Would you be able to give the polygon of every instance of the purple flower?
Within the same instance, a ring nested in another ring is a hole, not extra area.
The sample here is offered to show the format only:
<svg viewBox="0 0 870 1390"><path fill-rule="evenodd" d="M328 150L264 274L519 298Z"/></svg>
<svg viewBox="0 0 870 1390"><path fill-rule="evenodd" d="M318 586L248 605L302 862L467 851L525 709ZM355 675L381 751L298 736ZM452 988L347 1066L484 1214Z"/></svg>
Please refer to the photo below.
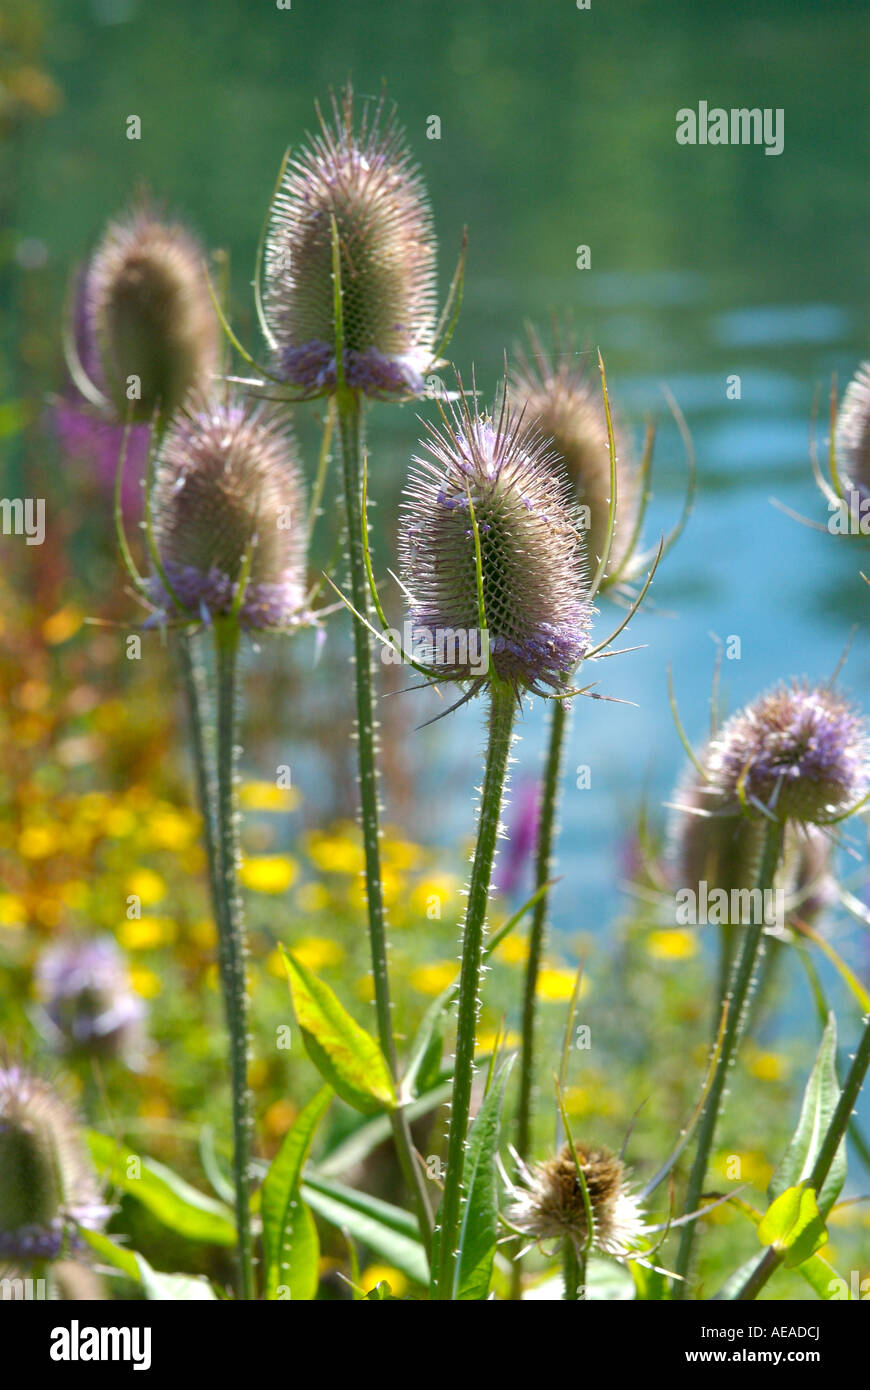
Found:
<svg viewBox="0 0 870 1390"><path fill-rule="evenodd" d="M849 812L865 797L870 781L867 734L864 722L840 695L826 686L814 687L796 682L767 693L732 717L710 745L708 769L713 789L736 811L744 801L751 815L770 814L780 820L825 824Z"/></svg>
<svg viewBox="0 0 870 1390"><path fill-rule="evenodd" d="M145 1011L143 1001L130 990L126 972L114 942L107 937L90 941L63 943L46 951L39 960L36 975L42 1007L63 1050L91 1055L117 1057L135 1062L142 1050L142 1027Z"/></svg>

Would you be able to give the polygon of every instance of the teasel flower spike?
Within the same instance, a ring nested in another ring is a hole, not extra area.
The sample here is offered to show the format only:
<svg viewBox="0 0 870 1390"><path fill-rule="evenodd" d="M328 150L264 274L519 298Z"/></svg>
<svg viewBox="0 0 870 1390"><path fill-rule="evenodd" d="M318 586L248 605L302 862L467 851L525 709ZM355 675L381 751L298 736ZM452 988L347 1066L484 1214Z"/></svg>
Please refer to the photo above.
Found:
<svg viewBox="0 0 870 1390"><path fill-rule="evenodd" d="M486 660L470 662L466 653L444 653L434 668L468 690L466 698L485 691L490 705L489 738L472 873L464 922L456 1050L444 1195L439 1220L439 1262L433 1278L433 1295L441 1300L456 1298L457 1252L463 1196L463 1172L474 1065L478 996L490 883L514 721L522 695L558 682L577 662L586 645L592 606L587 602L579 537L563 482L550 472L551 462L536 431L511 412L504 393L492 418L476 405L476 381L468 394L457 376L457 395L448 412L439 402L443 428L427 424L424 445L430 458L419 457L406 489L401 537L402 575L415 632L436 651L439 633L488 633Z"/></svg>
<svg viewBox="0 0 870 1390"><path fill-rule="evenodd" d="M565 702L581 695L602 698L588 686L572 684L570 688L541 693L553 703L541 788L539 824L535 857L535 881L540 885L552 877L553 857L558 809L558 792L567 733L569 707ZM523 1018L519 1094L516 1119L516 1145L521 1158L526 1159L530 1150L535 1059L535 1040L537 1005L537 983L544 949L550 896L545 892L536 905L530 932L529 949L523 981ZM607 573L615 532L619 488L615 434L603 358L599 350L598 357L609 463L608 507L598 566L588 590L588 601L594 601ZM655 570L653 565L645 585L624 619L608 638L583 654L584 661L600 656L636 613L650 586ZM519 1298L521 1285L521 1266L518 1258L513 1270L512 1296ZM531 414L540 415L540 399L527 388L526 402ZM546 361L540 341L532 335L532 343L542 361ZM552 428L557 421L544 417L544 426ZM533 379L527 368L526 379L530 387ZM569 383L572 393L578 390L572 379ZM583 491L583 497L591 496L591 487Z"/></svg>
<svg viewBox="0 0 870 1390"><path fill-rule="evenodd" d="M756 886L762 896L771 890L782 858L787 827L794 824L833 825L853 814L870 798L870 746L863 721L827 686L815 687L794 683L765 694L730 718L710 744L707 760L711 786L721 802L761 822L763 838ZM728 988L729 1016L711 1093L700 1123L697 1148L686 1195L687 1211L696 1208L703 1186L729 1069L737 1053L745 1027L745 1011L763 942L764 920L743 924L743 942ZM683 1233L675 1267L684 1280L689 1273L694 1231L690 1224Z"/></svg>
<svg viewBox="0 0 870 1390"><path fill-rule="evenodd" d="M232 1099L233 1157L241 1297L255 1297L250 1200L252 1129L247 1078L248 1006L245 974L246 943L238 876L238 811L235 791L237 728L237 668L242 632L291 629L312 617L305 602L306 511L294 440L284 419L262 404L243 403L220 391L190 402L173 420L150 460L145 526L153 574L146 586L151 603L168 624L179 628L181 671L188 707L198 798L201 807L212 904L218 931L220 973L227 1021ZM208 628L215 650L215 690L210 693L196 642L200 629ZM216 710L216 727L210 725L209 704Z"/></svg>
<svg viewBox="0 0 870 1390"><path fill-rule="evenodd" d="M96 250L71 281L65 315L63 342L70 378L87 402L102 416L122 425L131 413L134 423L146 423L157 413L166 421L182 403L189 391L203 388L218 363L218 325L211 312L205 276L201 269L202 249L182 225L161 221L146 198L141 197L129 212L110 222ZM130 395L130 379L137 380L138 394ZM80 334L89 359L86 365L80 349Z"/></svg>
<svg viewBox="0 0 870 1390"><path fill-rule="evenodd" d="M112 1212L101 1200L99 1185L74 1111L57 1089L21 1065L0 1058L0 1260L9 1260L41 1275L49 1265L81 1248L79 1229L101 1231Z"/></svg>

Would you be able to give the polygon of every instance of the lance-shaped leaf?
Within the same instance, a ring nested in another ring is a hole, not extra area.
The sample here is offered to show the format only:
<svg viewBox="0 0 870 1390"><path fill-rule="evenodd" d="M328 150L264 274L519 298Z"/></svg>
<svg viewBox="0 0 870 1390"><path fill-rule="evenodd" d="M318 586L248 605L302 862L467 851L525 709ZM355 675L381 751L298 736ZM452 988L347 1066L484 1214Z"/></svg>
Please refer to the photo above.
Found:
<svg viewBox="0 0 870 1390"><path fill-rule="evenodd" d="M263 1229L266 1299L273 1300L279 1297L279 1290L286 1287L292 1300L309 1301L315 1298L318 1283L319 1243L316 1226L300 1192L302 1170L318 1125L333 1095L332 1087L324 1086L304 1108L287 1134L269 1169L262 1188L261 1207Z"/></svg>
<svg viewBox="0 0 870 1390"><path fill-rule="evenodd" d="M153 1301L216 1301L216 1293L204 1277L181 1274L169 1274L155 1271L142 1255L118 1245L102 1232L80 1228L80 1235L96 1256L106 1264L120 1271L132 1281L142 1285L146 1299Z"/></svg>
<svg viewBox="0 0 870 1390"><path fill-rule="evenodd" d="M395 1108L397 1100L389 1069L378 1044L346 1011L332 990L285 950L283 956L288 975L294 1009L306 1050L323 1077L342 1099L365 1115Z"/></svg>
<svg viewBox="0 0 870 1390"><path fill-rule="evenodd" d="M762 1218L756 1231L761 1244L773 1246L782 1256L784 1265L790 1268L801 1264L812 1256L827 1240L824 1222L820 1215L814 1189L794 1185L776 1198Z"/></svg>
<svg viewBox="0 0 870 1390"><path fill-rule="evenodd" d="M163 1273L154 1270L142 1255L137 1254L135 1258L140 1271L141 1280L146 1298L150 1301L216 1301L216 1294L207 1280L203 1277L184 1274Z"/></svg>
<svg viewBox="0 0 870 1390"><path fill-rule="evenodd" d="M509 1058L503 1067L497 1081L491 1088L471 1128L465 1160L464 1201L459 1236L459 1251L456 1263L455 1296L460 1300L481 1300L486 1298L489 1288L496 1249L498 1218L497 1158L502 1102L513 1059Z"/></svg>
<svg viewBox="0 0 870 1390"><path fill-rule="evenodd" d="M87 1137L92 1157L98 1170L111 1185L136 1198L166 1227L187 1238L224 1246L233 1246L237 1241L232 1211L223 1203L199 1191L163 1164L144 1158L120 1145L113 1138L91 1130Z"/></svg>
<svg viewBox="0 0 870 1390"><path fill-rule="evenodd" d="M346 1233L407 1275L412 1281L425 1286L430 1278L425 1252L417 1237L417 1222L408 1213L381 1200L336 1183L328 1183L312 1176L302 1186L302 1196L314 1212L337 1229Z"/></svg>
<svg viewBox="0 0 870 1390"><path fill-rule="evenodd" d="M805 1089L798 1126L782 1160L772 1177L768 1191L768 1199L773 1202L790 1188L805 1182L809 1178L823 1142L840 1095L840 1089L836 1074L836 1018L831 1012L824 1031L816 1059ZM824 1221L842 1187L846 1173L845 1139L839 1147L817 1199L820 1218Z"/></svg>

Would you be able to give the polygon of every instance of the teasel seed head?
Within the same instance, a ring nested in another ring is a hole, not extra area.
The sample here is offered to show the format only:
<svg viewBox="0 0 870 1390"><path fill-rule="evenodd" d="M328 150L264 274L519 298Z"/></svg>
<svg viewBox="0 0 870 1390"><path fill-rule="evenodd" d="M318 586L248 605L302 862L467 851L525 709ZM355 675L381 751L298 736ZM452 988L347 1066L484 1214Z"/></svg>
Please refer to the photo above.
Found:
<svg viewBox="0 0 870 1390"><path fill-rule="evenodd" d="M700 883L705 882L709 889L731 890L755 887L760 863L763 836L761 826L738 810L692 766L674 795L675 806L670 825L671 878L677 885L697 891ZM699 757L702 767L708 755L706 751Z"/></svg>
<svg viewBox="0 0 870 1390"><path fill-rule="evenodd" d="M863 363L847 388L837 418L835 437L835 451L840 483L846 495L855 490L862 499L870 497L870 363Z"/></svg>
<svg viewBox="0 0 870 1390"><path fill-rule="evenodd" d="M321 129L287 165L274 205L265 251L265 317L274 342L279 375L310 395L333 392L337 383L332 218L338 233L342 301L343 363L346 385L372 397L423 393L423 373L432 362L436 316L436 246L429 205L420 174L410 157L394 113L385 109L384 98L365 105L355 130L352 88L348 86L340 101L332 97L332 123L320 116Z"/></svg>
<svg viewBox="0 0 870 1390"><path fill-rule="evenodd" d="M62 943L47 950L39 960L36 973L37 984L43 1008L58 1044L63 1051L86 1056L111 1057L134 1063L142 1054L145 1004L132 990L117 948L109 937L87 941Z"/></svg>
<svg viewBox="0 0 870 1390"><path fill-rule="evenodd" d="M73 1111L49 1084L16 1065L0 1064L0 1258L27 1267L35 1261L54 1260L80 1245L76 1225L100 1230L110 1212L101 1202L96 1178Z"/></svg>
<svg viewBox="0 0 870 1390"><path fill-rule="evenodd" d="M712 785L727 806L736 811L744 804L750 816L771 816L778 820L824 825L846 814L865 797L870 781L867 732L863 719L831 687L795 682L762 695L729 719L710 744L708 770Z"/></svg>
<svg viewBox="0 0 870 1390"><path fill-rule="evenodd" d="M240 584L244 588L238 614L241 626L250 629L286 628L302 621L305 592L306 525L304 495L294 438L288 424L269 407L213 398L197 401L175 418L163 441L157 458L152 503L156 548L171 589L190 614L207 621L236 612ZM151 582L153 602L171 616L178 616L177 608L157 574Z"/></svg>
<svg viewBox="0 0 870 1390"><path fill-rule="evenodd" d="M518 409L524 409L528 420L535 423L562 461L578 504L584 509L585 538L590 564L597 567L606 545L611 495L611 467L607 421L600 387L586 372L570 337L563 343L557 341L550 356L534 329L529 329L529 354L519 351L512 377L512 394ZM605 577L624 573L630 558L628 553L637 529L641 502L638 472L631 454L629 442L619 424L614 420L617 498L612 541Z"/></svg>
<svg viewBox="0 0 870 1390"><path fill-rule="evenodd" d="M519 1184L513 1188L513 1200L507 1212L508 1222L533 1242L570 1240L579 1254L590 1247L617 1260L632 1259L642 1249L646 1230L640 1202L629 1186L622 1160L605 1147L575 1143L577 1159L585 1180L593 1221L592 1242L588 1241L587 1212L571 1146L566 1143L555 1156L529 1169L522 1165Z"/></svg>
<svg viewBox="0 0 870 1390"><path fill-rule="evenodd" d="M570 491L554 457L545 448L538 431L510 409L505 392L495 420L464 404L441 428L427 425L428 435L422 445L430 457L415 457L401 509L399 549L403 582L411 596L409 617L423 658L447 678L463 681L482 678L449 641L452 632L480 634L476 550L470 500L480 541L483 598L491 664L500 680L541 694L543 686L558 688L587 651L592 614L582 540Z"/></svg>
<svg viewBox="0 0 870 1390"><path fill-rule="evenodd" d="M203 265L205 253L185 227L161 221L147 205L142 205L109 225L86 270L82 288L85 346L91 340L92 350L81 354L96 361L97 386L107 395L120 421L149 422L157 412L168 419L182 404L191 390L204 390L219 364L220 336L219 323L211 301ZM129 380L137 377L138 387Z"/></svg>

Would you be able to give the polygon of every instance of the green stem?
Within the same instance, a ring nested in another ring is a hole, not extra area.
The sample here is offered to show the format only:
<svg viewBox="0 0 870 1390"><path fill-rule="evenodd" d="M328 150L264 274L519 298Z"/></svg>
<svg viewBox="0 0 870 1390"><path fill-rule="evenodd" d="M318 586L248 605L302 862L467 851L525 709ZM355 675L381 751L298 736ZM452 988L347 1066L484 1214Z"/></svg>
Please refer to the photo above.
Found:
<svg viewBox="0 0 870 1390"><path fill-rule="evenodd" d="M215 824L215 812L217 797L216 783L209 753L206 674L198 658L196 637L194 633L182 632L179 638L179 651L182 680L187 705L197 798L203 821L203 836L205 847L211 899L217 925L221 892L221 886Z"/></svg>
<svg viewBox="0 0 870 1390"><path fill-rule="evenodd" d="M255 1291L250 1206L250 1175L252 1152L252 1125L247 1077L248 1047L248 1005L245 972L245 935L238 881L238 819L235 790L236 734L236 697L239 626L236 618L217 619L214 626L217 687L217 791L215 815L217 842L215 910L218 924L220 969L230 1043L230 1062L234 1148L233 1162L242 1299L254 1299Z"/></svg>
<svg viewBox="0 0 870 1390"><path fill-rule="evenodd" d="M856 1051L821 1148L805 1185L817 1193L821 1190L840 1145L847 1130L870 1063L870 1015L868 1015L859 1045ZM771 1245L766 1251L736 1296L736 1301L749 1301L755 1298L781 1263L784 1256Z"/></svg>
<svg viewBox="0 0 870 1390"><path fill-rule="evenodd" d="M519 1095L516 1128L516 1147L519 1157L525 1161L530 1153L535 1060L536 995L547 930L550 893L546 889L535 904L529 938L529 952L525 971L522 1016ZM554 700L552 704L549 738L540 795L535 868L535 888L542 888L552 877L553 853L565 737L571 714L565 700ZM511 1296L514 1300L521 1298L522 1262L516 1258L512 1265Z"/></svg>
<svg viewBox="0 0 870 1390"><path fill-rule="evenodd" d="M585 1301L585 1295L586 1259L585 1254L581 1256L577 1252L572 1241L568 1239L563 1242L563 1301Z"/></svg>
<svg viewBox="0 0 870 1390"><path fill-rule="evenodd" d="M536 992L546 936L550 894L546 890L535 904L529 938L529 953L525 971L516 1148L521 1159L526 1160L530 1151L536 1015ZM535 888L542 888L552 876L552 862L558 804L559 786L565 738L570 713L564 700L554 700L552 704L549 742L541 791L535 867Z"/></svg>
<svg viewBox="0 0 870 1390"><path fill-rule="evenodd" d="M353 630L356 695L356 726L370 952L374 986L379 1043L394 1081L398 1080L398 1064L392 1027L384 904L381 871L376 727L373 710L372 652L369 632L361 622L354 621ZM342 458L349 561L350 600L357 613L367 617L370 607L363 538L362 494L363 406L359 393L342 387L335 393ZM403 1176L413 1194L421 1237L428 1254L431 1250L431 1219L423 1171L414 1157L410 1126L402 1106L390 1116L394 1141Z"/></svg>
<svg viewBox="0 0 870 1390"><path fill-rule="evenodd" d="M435 1289L439 1300L453 1299L464 1158L473 1082L483 936L504 786L506 778L516 703L513 687L492 677L488 747L477 834L464 926L458 1005L458 1019L444 1193L439 1220L439 1260Z"/></svg>
<svg viewBox="0 0 870 1390"><path fill-rule="evenodd" d="M742 946L727 994L728 1014L721 1048L707 1102L700 1122L696 1153L690 1175L684 1210L689 1214L697 1209L703 1189L728 1075L734 1061L743 1035L747 1002L763 940L763 910L761 920L745 927ZM783 827L779 823L767 822L757 886L763 894L772 888L775 873L781 858ZM675 1284L674 1295L678 1300L685 1297L696 1223L691 1220L683 1228L674 1272L681 1277Z"/></svg>

